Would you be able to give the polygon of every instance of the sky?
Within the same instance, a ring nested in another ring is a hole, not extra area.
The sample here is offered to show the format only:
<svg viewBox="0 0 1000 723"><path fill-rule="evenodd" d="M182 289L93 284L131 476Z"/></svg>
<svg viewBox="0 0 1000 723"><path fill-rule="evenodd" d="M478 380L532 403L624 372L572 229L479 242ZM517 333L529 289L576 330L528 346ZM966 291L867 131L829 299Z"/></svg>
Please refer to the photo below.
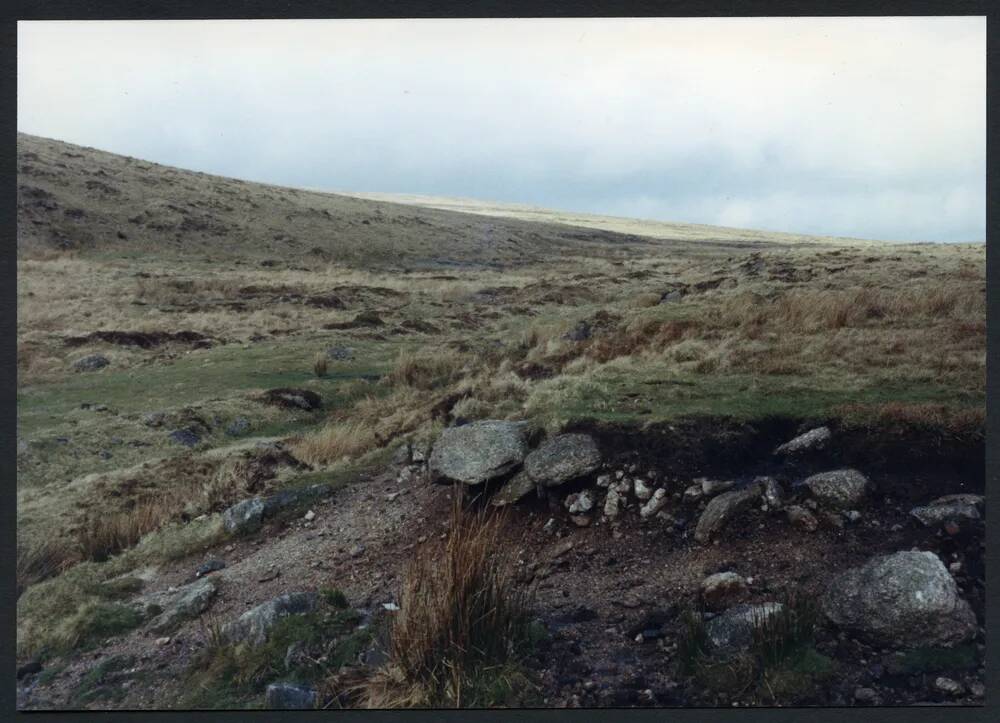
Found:
<svg viewBox="0 0 1000 723"><path fill-rule="evenodd" d="M575 211L693 223L903 241L981 241L985 239L986 143L986 18L766 18L720 19L57 21L18 22L18 130L193 170L269 183L329 190L424 194L512 202Z"/></svg>

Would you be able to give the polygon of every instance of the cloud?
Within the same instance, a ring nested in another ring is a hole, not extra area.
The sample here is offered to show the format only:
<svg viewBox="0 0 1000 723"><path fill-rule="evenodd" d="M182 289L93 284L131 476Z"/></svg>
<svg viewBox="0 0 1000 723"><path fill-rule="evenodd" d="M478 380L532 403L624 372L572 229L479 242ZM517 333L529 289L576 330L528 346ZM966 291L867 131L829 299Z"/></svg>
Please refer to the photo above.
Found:
<svg viewBox="0 0 1000 723"><path fill-rule="evenodd" d="M752 19L337 21L195 21L19 23L18 129L185 167L268 182L343 190L425 193L515 201L597 213L624 213L671 220L903 240L982 240L985 235L985 22L984 18Z"/></svg>

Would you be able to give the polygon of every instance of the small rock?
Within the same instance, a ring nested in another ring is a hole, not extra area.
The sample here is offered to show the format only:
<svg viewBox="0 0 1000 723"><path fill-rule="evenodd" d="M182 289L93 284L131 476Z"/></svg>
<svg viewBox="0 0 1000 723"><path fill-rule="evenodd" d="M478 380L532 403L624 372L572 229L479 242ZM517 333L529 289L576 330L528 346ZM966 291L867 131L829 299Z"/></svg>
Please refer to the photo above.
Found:
<svg viewBox="0 0 1000 723"><path fill-rule="evenodd" d="M167 636L159 638L155 641L157 645L162 646L169 644L171 642L171 638Z"/></svg>
<svg viewBox="0 0 1000 723"><path fill-rule="evenodd" d="M211 573L225 568L227 563L220 559L210 559L198 567L195 572L195 577L198 578Z"/></svg>
<svg viewBox="0 0 1000 723"><path fill-rule="evenodd" d="M874 704L877 698L876 692L874 689L867 687L860 687L855 689L854 694L854 700L858 703L864 705Z"/></svg>
<svg viewBox="0 0 1000 723"><path fill-rule="evenodd" d="M862 518L862 513L857 510L849 510L843 514L849 522L854 523L859 522Z"/></svg>
<svg viewBox="0 0 1000 723"><path fill-rule="evenodd" d="M259 497L254 497L235 504L224 511L222 517L224 529L231 534L242 534L254 531L261 526L265 509L264 501Z"/></svg>
<svg viewBox="0 0 1000 723"><path fill-rule="evenodd" d="M565 499L565 505L571 515L588 512L593 508L594 500L589 491L584 490L582 492L570 495Z"/></svg>
<svg viewBox="0 0 1000 723"><path fill-rule="evenodd" d="M149 427L160 427L164 422L167 415L163 412L151 412L143 415L142 420L143 424Z"/></svg>
<svg viewBox="0 0 1000 723"><path fill-rule="evenodd" d="M772 477L766 476L764 477L758 477L755 481L762 486L762 496L763 500L769 509L776 510L781 509L784 503L784 494L780 483Z"/></svg>
<svg viewBox="0 0 1000 723"><path fill-rule="evenodd" d="M305 521L309 522L313 521L316 517L316 513L310 509L305 514L303 518Z"/></svg>
<svg viewBox="0 0 1000 723"><path fill-rule="evenodd" d="M549 519L542 528L544 532L552 534L556 530L557 523L555 518L549 518Z"/></svg>
<svg viewBox="0 0 1000 723"><path fill-rule="evenodd" d="M953 679L941 676L935 679L934 684L935 690L948 695L955 697L961 696L965 691L964 686L959 682Z"/></svg>
<svg viewBox="0 0 1000 723"><path fill-rule="evenodd" d="M585 434L559 434L547 440L524 458L524 469L536 483L545 487L553 487L587 475L597 470L601 463L601 454L593 438Z"/></svg>
<svg viewBox="0 0 1000 723"><path fill-rule="evenodd" d="M605 501L603 508L604 515L610 520L614 520L619 516L621 507L621 498L618 492L613 489L609 489Z"/></svg>
<svg viewBox="0 0 1000 723"><path fill-rule="evenodd" d="M747 591L747 585L745 580L735 572L728 571L713 574L707 577L701 584L701 595L704 606L710 610L720 610L731 606L735 600Z"/></svg>
<svg viewBox="0 0 1000 723"><path fill-rule="evenodd" d="M607 474L603 474L596 478L596 485L601 488L607 488L611 483L611 476Z"/></svg>
<svg viewBox="0 0 1000 723"><path fill-rule="evenodd" d="M653 489L644 482L641 478L637 478L634 483L634 493L637 498L642 501L649 500L653 493Z"/></svg>
<svg viewBox="0 0 1000 723"><path fill-rule="evenodd" d="M316 707L318 698L316 691L311 688L287 683L268 684L265 695L265 708L275 710L312 709Z"/></svg>
<svg viewBox="0 0 1000 723"><path fill-rule="evenodd" d="M855 469L841 469L813 475L804 480L802 484L809 489L815 499L822 504L839 509L855 509L867 499L871 485L868 479Z"/></svg>
<svg viewBox="0 0 1000 723"><path fill-rule="evenodd" d="M86 372L95 371L107 366L110 364L109 360L104 356L100 354L93 354L84 357L73 363L72 368L78 372Z"/></svg>
<svg viewBox="0 0 1000 723"><path fill-rule="evenodd" d="M590 517L586 515L571 515L570 519L576 526L581 527L589 527L592 521Z"/></svg>
<svg viewBox="0 0 1000 723"><path fill-rule="evenodd" d="M502 506L511 504L520 500L536 490L536 485L534 481L524 470L518 473L491 497L491 504L495 506Z"/></svg>
<svg viewBox="0 0 1000 723"><path fill-rule="evenodd" d="M736 484L735 480L712 480L705 478L701 478L700 483L703 496L713 496L732 489Z"/></svg>
<svg viewBox="0 0 1000 723"><path fill-rule="evenodd" d="M176 430L169 433L169 438L174 442L183 446L191 448L197 446L201 440L201 435L194 429L190 427Z"/></svg>
<svg viewBox="0 0 1000 723"><path fill-rule="evenodd" d="M755 629L763 625L774 616L780 614L785 607L780 603L771 602L755 605L737 605L714 617L706 623L705 630L708 646L711 651L724 654L738 652L751 646Z"/></svg>
<svg viewBox="0 0 1000 723"><path fill-rule="evenodd" d="M239 436L246 433L250 428L250 421L244 417L237 417L225 427L225 434L229 436Z"/></svg>
<svg viewBox="0 0 1000 723"><path fill-rule="evenodd" d="M349 553L351 557L357 557L361 555L365 552L365 547L359 544L354 546L350 549Z"/></svg>
<svg viewBox="0 0 1000 723"><path fill-rule="evenodd" d="M394 612L400 610L400 607L396 603L392 602L382 603L382 608L390 612Z"/></svg>
<svg viewBox="0 0 1000 723"><path fill-rule="evenodd" d="M667 491L663 488L658 488L646 504L641 507L640 512L640 517L646 519L658 513L667 503Z"/></svg>
<svg viewBox="0 0 1000 723"><path fill-rule="evenodd" d="M784 509L790 523L794 526L812 532L818 528L818 521L814 515L804 507L796 505L792 505Z"/></svg>
<svg viewBox="0 0 1000 723"><path fill-rule="evenodd" d="M694 484L685 489L683 496L683 500L686 502L696 502L702 498L703 496L702 488L700 484Z"/></svg>
<svg viewBox="0 0 1000 723"><path fill-rule="evenodd" d="M245 643L252 645L260 645L268 639L271 629L277 621L289 615L306 613L314 610L317 602L317 594L310 592L295 592L282 595L259 605L244 613L238 618L223 626L222 631L223 638L234 644Z"/></svg>
<svg viewBox="0 0 1000 723"><path fill-rule="evenodd" d="M722 529L733 519L753 504L760 494L760 485L755 484L743 489L723 493L715 497L709 502L698 521L694 536L696 541L703 543L710 541L713 536Z"/></svg>
<svg viewBox="0 0 1000 723"><path fill-rule="evenodd" d="M349 347L339 346L334 346L327 349L326 353L327 359L342 361L353 359L353 349Z"/></svg>
<svg viewBox="0 0 1000 723"><path fill-rule="evenodd" d="M948 521L954 521L960 523L964 521L976 521L981 519L980 511L985 499L980 495L960 494L938 498L925 506L917 507L911 510L910 514L926 527L938 526Z"/></svg>
<svg viewBox="0 0 1000 723"><path fill-rule="evenodd" d="M785 455L799 455L808 452L821 450L827 447L832 437L832 433L828 427L823 426L811 430L781 445L775 449L773 454L778 456Z"/></svg>
<svg viewBox="0 0 1000 723"><path fill-rule="evenodd" d="M983 699L985 696L985 685L978 681L976 681L969 684L968 688L971 695L976 699Z"/></svg>

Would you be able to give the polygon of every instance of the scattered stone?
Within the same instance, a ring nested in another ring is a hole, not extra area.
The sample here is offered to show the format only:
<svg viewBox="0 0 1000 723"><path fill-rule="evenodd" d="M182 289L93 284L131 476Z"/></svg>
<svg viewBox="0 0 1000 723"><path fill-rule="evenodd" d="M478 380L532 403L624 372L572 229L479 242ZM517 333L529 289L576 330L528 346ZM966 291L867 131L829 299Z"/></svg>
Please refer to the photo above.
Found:
<svg viewBox="0 0 1000 723"><path fill-rule="evenodd" d="M307 613L315 609L317 601L316 592L294 592L282 595L259 605L244 613L238 618L223 626L222 634L225 639L234 644L245 643L251 645L260 645L268 639L270 630L277 621L289 615Z"/></svg>
<svg viewBox="0 0 1000 723"><path fill-rule="evenodd" d="M309 522L313 521L316 517L316 513L311 509L306 512L303 518L305 521Z"/></svg>
<svg viewBox="0 0 1000 723"><path fill-rule="evenodd" d="M951 495L936 499L925 506L916 507L910 511L910 515L917 519L922 525L929 527L942 525L948 521L954 521L960 523L964 521L974 521L982 519L979 511L984 503L984 497L977 495L967 494Z"/></svg>
<svg viewBox="0 0 1000 723"><path fill-rule="evenodd" d="M705 578L701 584L701 598L706 608L710 610L720 610L730 606L742 595L747 591L747 585L745 580L735 572L728 571L716 573Z"/></svg>
<svg viewBox="0 0 1000 723"><path fill-rule="evenodd" d="M195 577L198 578L202 577L211 573L226 568L226 563L220 559L210 559L198 567L195 572Z"/></svg>
<svg viewBox="0 0 1000 723"><path fill-rule="evenodd" d="M543 531L551 534L555 531L557 523L555 518L550 518L543 527Z"/></svg>
<svg viewBox="0 0 1000 723"><path fill-rule="evenodd" d="M601 488L606 488L610 486L612 480L611 476L607 474L604 474L597 477L596 481L596 485Z"/></svg>
<svg viewBox="0 0 1000 723"><path fill-rule="evenodd" d="M243 534L254 531L259 528L262 522L265 509L264 500L259 497L254 497L239 502L225 510L222 515L224 529L231 534Z"/></svg>
<svg viewBox="0 0 1000 723"><path fill-rule="evenodd" d="M200 434L193 427L187 427L170 432L169 437L171 441L189 448L195 447L201 440Z"/></svg>
<svg viewBox="0 0 1000 723"><path fill-rule="evenodd" d="M960 597L955 581L938 557L930 552L902 551L892 554L873 558L863 565L849 570L834 578L821 600L821 609L829 620L843 629L860 633L874 642L893 647L949 646L974 637L977 631L976 618L968 603Z"/></svg>
<svg viewBox="0 0 1000 723"><path fill-rule="evenodd" d="M813 533L818 527L818 520L809 510L804 507L796 505L791 505L784 509L790 523L794 526Z"/></svg>
<svg viewBox="0 0 1000 723"><path fill-rule="evenodd" d="M535 482L546 487L553 487L594 472L601 465L601 455L593 438L585 434L560 434L546 441L524 459L524 468Z"/></svg>
<svg viewBox="0 0 1000 723"><path fill-rule="evenodd" d="M615 489L609 489L605 501L603 508L604 515L610 520L614 520L619 516L622 502L620 495Z"/></svg>
<svg viewBox="0 0 1000 723"><path fill-rule="evenodd" d="M340 361L344 361L353 359L353 349L349 347L339 346L334 346L327 349L326 354L328 359Z"/></svg>
<svg viewBox="0 0 1000 723"><path fill-rule="evenodd" d="M574 543L572 539L566 539L561 542L557 543L551 548L550 553L551 559L556 559L567 553L574 547Z"/></svg>
<svg viewBox="0 0 1000 723"><path fill-rule="evenodd" d="M649 500L640 509L640 517L645 520L658 513L666 504L668 500L667 493L664 488L658 488Z"/></svg>
<svg viewBox="0 0 1000 723"><path fill-rule="evenodd" d="M524 498L536 489L536 484L526 472L522 470L518 473L494 494L491 500L491 504L495 506L503 506L511 504Z"/></svg>
<svg viewBox="0 0 1000 723"><path fill-rule="evenodd" d="M310 709L315 708L318 700L317 692L311 688L287 683L277 683L267 685L265 696L265 708L275 710L287 710Z"/></svg>
<svg viewBox="0 0 1000 723"><path fill-rule="evenodd" d="M100 354L93 354L84 357L74 362L72 368L78 372L86 372L95 371L107 366L110 364L109 360L104 356Z"/></svg>
<svg viewBox="0 0 1000 723"><path fill-rule="evenodd" d="M825 449L828 445L832 437L832 433L828 427L823 426L811 430L781 445L774 450L774 455L797 455L809 452Z"/></svg>
<svg viewBox="0 0 1000 723"><path fill-rule="evenodd" d="M586 320L582 320L577 323L575 327L568 332L563 336L564 340L577 342L584 341L590 338L592 334L592 329L590 324Z"/></svg>
<svg viewBox="0 0 1000 723"><path fill-rule="evenodd" d="M843 469L812 475L803 481L803 485L808 488L816 500L823 504L840 509L854 509L863 504L868 495L870 484L869 480L861 473L853 469Z"/></svg>
<svg viewBox="0 0 1000 723"><path fill-rule="evenodd" d="M753 504L760 494L760 486L755 484L743 489L726 492L714 498L709 502L698 521L694 535L695 540L701 543L707 542L733 519Z"/></svg>
<svg viewBox="0 0 1000 723"><path fill-rule="evenodd" d="M985 696L985 685L981 682L975 681L969 684L969 691L972 696L976 699L983 699Z"/></svg>
<svg viewBox="0 0 1000 723"><path fill-rule="evenodd" d="M382 608L390 612L395 612L400 610L400 607L396 603L392 602L382 603Z"/></svg>
<svg viewBox="0 0 1000 723"><path fill-rule="evenodd" d="M957 697L965 694L965 688L960 682L944 676L935 678L934 685L935 690L950 696Z"/></svg>
<svg viewBox="0 0 1000 723"><path fill-rule="evenodd" d="M752 643L754 630L764 624L771 618L783 611L784 607L781 603L770 602L756 605L737 605L714 617L705 624L705 632L710 652L724 655L739 652L748 648Z"/></svg>
<svg viewBox="0 0 1000 723"><path fill-rule="evenodd" d="M736 480L710 480L702 477L700 483L703 496L714 496L732 489L736 484Z"/></svg>
<svg viewBox="0 0 1000 723"><path fill-rule="evenodd" d="M351 557L357 557L363 554L366 548L362 545L359 544L354 546L350 549L349 553Z"/></svg>
<svg viewBox="0 0 1000 723"><path fill-rule="evenodd" d="M699 501L703 496L702 488L700 484L694 484L685 489L683 496L683 501L691 503Z"/></svg>
<svg viewBox="0 0 1000 723"><path fill-rule="evenodd" d="M328 495L332 492L332 487L325 483L321 483L304 487L282 490L263 499L263 517L271 517L283 510L307 503Z"/></svg>
<svg viewBox="0 0 1000 723"><path fill-rule="evenodd" d="M781 509L784 503L784 492L779 482L775 478L768 476L763 477L758 477L755 481L761 485L762 489L762 498L767 507L772 510L777 510Z"/></svg>
<svg viewBox="0 0 1000 723"><path fill-rule="evenodd" d="M870 705L875 703L877 699L877 695L874 689L867 687L860 687L854 690L854 701L863 705Z"/></svg>
<svg viewBox="0 0 1000 723"><path fill-rule="evenodd" d="M171 642L171 638L169 636L165 636L156 639L155 643L159 646L163 646L168 644Z"/></svg>
<svg viewBox="0 0 1000 723"><path fill-rule="evenodd" d="M593 507L594 501L589 491L584 490L582 492L569 495L565 501L565 506L571 515L576 515L590 511Z"/></svg>
<svg viewBox="0 0 1000 723"><path fill-rule="evenodd" d="M848 510L844 514L847 520L852 523L856 523L860 521L862 517L861 511L856 510Z"/></svg>
<svg viewBox="0 0 1000 723"><path fill-rule="evenodd" d="M524 461L528 450L526 437L527 423L492 420L486 420L445 429L435 443L429 462L429 470L434 481L450 480L472 485L477 485L502 476L512 471Z"/></svg>
<svg viewBox="0 0 1000 723"><path fill-rule="evenodd" d="M581 527L589 527L592 521L590 517L586 515L571 515L570 519L576 526Z"/></svg>
<svg viewBox="0 0 1000 723"><path fill-rule="evenodd" d="M208 608L218 589L216 583L211 579L203 579L186 585L140 596L129 604L145 618L151 618L150 630L155 633L168 632L185 620L195 618Z"/></svg>
<svg viewBox="0 0 1000 723"><path fill-rule="evenodd" d="M288 409L300 409L306 411L314 411L322 408L322 399L318 394L310 390L291 388L278 388L265 391L260 399L263 403Z"/></svg>
<svg viewBox="0 0 1000 723"><path fill-rule="evenodd" d="M149 427L158 427L162 425L166 418L166 413L157 411L159 412L151 412L143 415L142 420L143 424Z"/></svg>
<svg viewBox="0 0 1000 723"><path fill-rule="evenodd" d="M644 482L641 478L637 478L634 483L634 493L637 498L642 501L649 500L653 493L653 489Z"/></svg>
<svg viewBox="0 0 1000 723"><path fill-rule="evenodd" d="M225 427L225 434L234 437L239 436L247 432L250 428L250 421L245 417L237 417Z"/></svg>

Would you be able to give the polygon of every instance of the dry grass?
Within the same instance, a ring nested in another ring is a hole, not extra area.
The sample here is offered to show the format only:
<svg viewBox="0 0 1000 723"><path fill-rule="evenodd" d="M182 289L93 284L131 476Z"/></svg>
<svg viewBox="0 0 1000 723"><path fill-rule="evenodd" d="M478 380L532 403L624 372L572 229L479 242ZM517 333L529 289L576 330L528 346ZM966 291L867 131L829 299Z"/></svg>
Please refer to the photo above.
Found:
<svg viewBox="0 0 1000 723"><path fill-rule="evenodd" d="M390 661L367 682L364 699L368 707L381 708L436 706L458 707L482 705L476 694L489 670L500 670L516 659L521 645L529 638L526 591L516 586L512 576L510 547L502 540L503 517L465 511L457 501L451 519L450 534L443 551L422 548L408 569L403 586L400 609L392 622Z"/></svg>
<svg viewBox="0 0 1000 723"><path fill-rule="evenodd" d="M77 551L66 545L59 542L48 539L41 542L18 545L16 563L16 578L17 598L28 587L59 574L66 569L79 562L80 556Z"/></svg>
<svg viewBox="0 0 1000 723"><path fill-rule="evenodd" d="M468 358L452 349L440 348L432 351L418 351L408 350L401 352L387 378L390 383L397 386L407 386L422 390L431 390L445 386L457 380L468 367Z"/></svg>
<svg viewBox="0 0 1000 723"><path fill-rule="evenodd" d="M137 544L144 535L159 528L175 514L176 510L170 498L155 498L138 503L133 509L122 511L92 515L87 518L77 531L77 540L82 558L101 562Z"/></svg>
<svg viewBox="0 0 1000 723"><path fill-rule="evenodd" d="M316 376L320 378L325 377L328 372L328 362L325 354L319 354L314 358L313 367L313 371Z"/></svg>

